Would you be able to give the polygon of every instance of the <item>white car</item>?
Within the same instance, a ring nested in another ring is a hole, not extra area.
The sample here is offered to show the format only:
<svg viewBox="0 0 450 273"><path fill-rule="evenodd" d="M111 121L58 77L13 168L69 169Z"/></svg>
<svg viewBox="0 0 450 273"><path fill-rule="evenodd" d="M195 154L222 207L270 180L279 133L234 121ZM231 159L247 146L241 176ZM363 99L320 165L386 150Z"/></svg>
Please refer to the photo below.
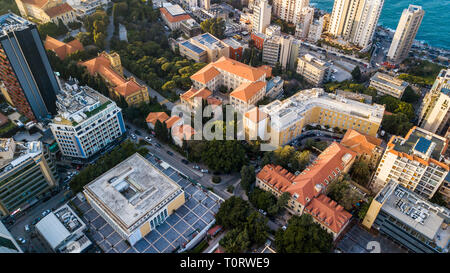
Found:
<svg viewBox="0 0 450 273"><path fill-rule="evenodd" d="M18 240L20 243L25 244L26 242L26 240L24 238L20 237L19 236Z"/></svg>
<svg viewBox="0 0 450 273"><path fill-rule="evenodd" d="M29 225L25 225L25 227L24 227L26 232L29 232L30 230L30 226Z"/></svg>
<svg viewBox="0 0 450 273"><path fill-rule="evenodd" d="M145 140L149 142L151 142L153 140L149 137L145 137Z"/></svg>
<svg viewBox="0 0 450 273"><path fill-rule="evenodd" d="M197 170L201 168L197 165L195 165L194 164L193 169L197 169Z"/></svg>
<svg viewBox="0 0 450 273"><path fill-rule="evenodd" d="M201 172L204 173L208 173L210 172L206 169L201 169Z"/></svg>

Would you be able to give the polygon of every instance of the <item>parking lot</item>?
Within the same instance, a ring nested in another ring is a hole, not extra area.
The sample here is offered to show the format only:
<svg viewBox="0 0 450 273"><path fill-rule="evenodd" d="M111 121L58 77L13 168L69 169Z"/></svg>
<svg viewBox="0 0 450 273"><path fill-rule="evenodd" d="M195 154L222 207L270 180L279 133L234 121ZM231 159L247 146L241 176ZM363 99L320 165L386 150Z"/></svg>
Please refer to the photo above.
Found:
<svg viewBox="0 0 450 273"><path fill-rule="evenodd" d="M147 158L151 163L171 178L184 189L186 201L184 205L179 208L162 224L148 234L133 246L129 245L87 202L83 202L76 198L72 201L81 210L83 214L82 218L89 227L88 235L104 252L111 253L169 253L179 248L181 248L200 232L208 227L214 220L214 216L217 212L219 208L221 200L215 195L207 191L183 178L171 167L165 168L158 164L155 158L148 155Z"/></svg>
<svg viewBox="0 0 450 273"><path fill-rule="evenodd" d="M406 253L407 251L394 243L390 240L381 235L374 235L368 232L359 226L355 224L343 237L339 242L336 248L345 253L372 253L370 252L379 253Z"/></svg>

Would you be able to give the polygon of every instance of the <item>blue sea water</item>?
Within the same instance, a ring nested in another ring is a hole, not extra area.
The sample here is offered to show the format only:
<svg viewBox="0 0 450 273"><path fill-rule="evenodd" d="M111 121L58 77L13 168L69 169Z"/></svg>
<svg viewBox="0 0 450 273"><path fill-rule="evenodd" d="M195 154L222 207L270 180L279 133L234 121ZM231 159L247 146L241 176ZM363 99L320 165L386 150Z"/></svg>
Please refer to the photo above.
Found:
<svg viewBox="0 0 450 273"><path fill-rule="evenodd" d="M424 9L425 13L423 20L416 37L416 40L423 41L433 46L450 49L450 0L385 0L381 15L378 23L395 31L403 10L411 4L420 5ZM332 11L334 0L310 0L310 5L329 12Z"/></svg>

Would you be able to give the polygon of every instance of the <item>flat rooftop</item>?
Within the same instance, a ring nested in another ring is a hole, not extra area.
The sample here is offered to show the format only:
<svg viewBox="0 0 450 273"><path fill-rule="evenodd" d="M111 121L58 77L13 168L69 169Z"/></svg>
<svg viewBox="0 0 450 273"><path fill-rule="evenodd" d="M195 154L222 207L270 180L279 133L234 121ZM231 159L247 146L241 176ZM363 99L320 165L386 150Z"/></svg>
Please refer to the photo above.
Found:
<svg viewBox="0 0 450 273"><path fill-rule="evenodd" d="M24 29L28 27L28 26L33 24L31 22L13 13L6 13L8 14L1 15L0 18L0 38L11 31Z"/></svg>
<svg viewBox="0 0 450 273"><path fill-rule="evenodd" d="M405 153L410 155L414 154L417 155L414 151L424 154L428 153L428 156L440 162L440 157L445 153L444 149L446 145L446 141L445 138L439 136L418 127L417 127L409 134L408 138L404 138L398 137L393 140L394 150ZM423 159L428 160L428 158Z"/></svg>
<svg viewBox="0 0 450 273"><path fill-rule="evenodd" d="M383 73L377 72L371 79L371 81L375 81L381 84L386 85L392 88L402 91L404 91L408 85L408 83L407 82L402 80Z"/></svg>
<svg viewBox="0 0 450 273"><path fill-rule="evenodd" d="M450 212L446 209L429 202L418 195L400 185L394 183L388 185L391 189L385 199L386 200L381 209L415 230L430 239L435 241L438 246L442 248L446 248L450 237L450 229L446 229L448 218ZM446 242L444 242L443 238L446 238Z"/></svg>
<svg viewBox="0 0 450 273"><path fill-rule="evenodd" d="M201 44L212 50L215 49L220 48L224 48L224 45L222 45L221 41L212 35L208 33L204 33L194 37L192 39Z"/></svg>
<svg viewBox="0 0 450 273"><path fill-rule="evenodd" d="M206 51L193 44L188 41L185 41L181 43L181 45L198 54L202 54L200 53L204 52Z"/></svg>
<svg viewBox="0 0 450 273"><path fill-rule="evenodd" d="M85 191L95 196L97 202L99 202L108 209L106 212L119 219L122 224L129 228L145 215L171 199L177 192L182 191L181 187L155 167L139 154L137 153L131 156L85 186Z"/></svg>
<svg viewBox="0 0 450 273"><path fill-rule="evenodd" d="M176 16L186 14L185 10L180 7L182 6L176 5L170 5L172 6L167 6L165 7L168 12L173 16Z"/></svg>
<svg viewBox="0 0 450 273"><path fill-rule="evenodd" d="M329 93L325 93L322 88L314 88L301 91L283 101L276 100L267 105L260 107L260 110L271 116L271 126L274 128L286 128L305 116L305 112L306 112L315 107L320 107L324 109L332 110L375 123L381 123L384 112L384 106L376 104L370 105Z"/></svg>

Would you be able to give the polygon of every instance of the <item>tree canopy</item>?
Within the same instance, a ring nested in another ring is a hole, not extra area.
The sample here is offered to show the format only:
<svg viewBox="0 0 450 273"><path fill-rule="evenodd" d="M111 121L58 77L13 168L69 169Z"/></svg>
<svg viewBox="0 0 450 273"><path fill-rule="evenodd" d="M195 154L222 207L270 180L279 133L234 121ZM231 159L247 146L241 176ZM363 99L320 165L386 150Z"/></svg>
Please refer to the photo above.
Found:
<svg viewBox="0 0 450 273"><path fill-rule="evenodd" d="M224 37L224 33L226 28L225 25L225 21L221 18L217 17L215 18L207 19L200 23L201 28L204 32L208 32L219 39L222 39L226 37Z"/></svg>
<svg viewBox="0 0 450 273"><path fill-rule="evenodd" d="M304 214L300 216L294 215L288 222L286 230L279 229L275 235L275 244L277 252L282 253L327 253L331 252L332 248L333 236L322 228L319 224L315 223L310 215Z"/></svg>

